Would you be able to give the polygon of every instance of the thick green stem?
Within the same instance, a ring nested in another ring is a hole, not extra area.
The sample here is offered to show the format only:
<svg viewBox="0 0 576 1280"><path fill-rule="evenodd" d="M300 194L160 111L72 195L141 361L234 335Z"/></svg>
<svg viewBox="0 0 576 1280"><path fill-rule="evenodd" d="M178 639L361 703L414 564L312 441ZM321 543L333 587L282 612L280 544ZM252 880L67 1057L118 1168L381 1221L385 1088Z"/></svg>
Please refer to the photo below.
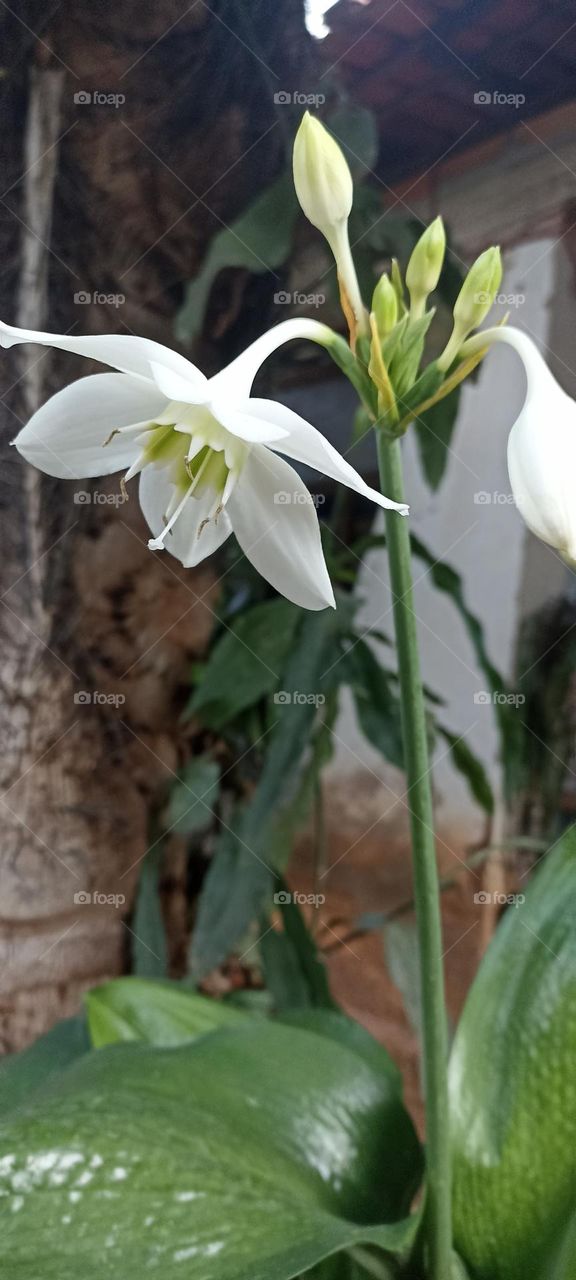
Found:
<svg viewBox="0 0 576 1280"><path fill-rule="evenodd" d="M426 1152L427 1174L425 1221L425 1245L428 1274L432 1280L449 1280L451 1252L451 1192L447 1076L447 1024L444 994L443 957L439 886L434 836L430 770L424 698L420 669L417 632L413 603L410 537L408 521L393 511L386 511L386 527L397 647L412 844L415 902L419 942L426 1114ZM378 451L382 492L397 502L405 502L400 441L388 439L378 432Z"/></svg>

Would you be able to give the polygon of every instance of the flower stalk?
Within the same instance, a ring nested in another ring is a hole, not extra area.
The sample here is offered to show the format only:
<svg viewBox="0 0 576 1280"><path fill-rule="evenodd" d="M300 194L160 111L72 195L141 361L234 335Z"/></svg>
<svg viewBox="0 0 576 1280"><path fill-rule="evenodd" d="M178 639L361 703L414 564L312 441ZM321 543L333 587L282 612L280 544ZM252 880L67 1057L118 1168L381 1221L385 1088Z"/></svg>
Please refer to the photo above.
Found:
<svg viewBox="0 0 576 1280"><path fill-rule="evenodd" d="M424 1242L429 1280L446 1280L450 1273L451 1245L451 1186L447 1070L448 1045L445 1003L439 881L436 858L427 730L413 599L409 522L386 514L386 536L392 589L401 701L408 805L410 814L415 903L419 947L426 1116L426 1152L427 1174L424 1225ZM405 501L400 440L387 438L382 431L377 431L378 453L381 486L396 501Z"/></svg>

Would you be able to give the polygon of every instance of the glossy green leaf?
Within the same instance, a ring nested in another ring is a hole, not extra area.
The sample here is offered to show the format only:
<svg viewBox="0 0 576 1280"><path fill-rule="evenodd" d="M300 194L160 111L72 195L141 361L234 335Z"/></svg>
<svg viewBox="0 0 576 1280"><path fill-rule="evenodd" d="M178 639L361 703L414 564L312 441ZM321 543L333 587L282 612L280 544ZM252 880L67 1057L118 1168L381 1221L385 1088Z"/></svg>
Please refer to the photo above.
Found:
<svg viewBox="0 0 576 1280"><path fill-rule="evenodd" d="M217 1032L185 1047L166 1050L128 1044L98 1051L65 1073L31 1108L2 1129L0 1175L3 1265L13 1279L99 1280L107 1274L135 1280L149 1274L180 1280L290 1280L339 1250L358 1244L373 1244L390 1251L407 1249L417 1221L404 1219L420 1172L420 1147L396 1091L354 1052L329 1040L294 1028L252 1023L244 1029Z"/></svg>
<svg viewBox="0 0 576 1280"><path fill-rule="evenodd" d="M396 1091L402 1092L402 1078L399 1070L384 1047L363 1027L339 1010L326 1008L289 1010L280 1016L280 1021L284 1024L308 1030L344 1045L356 1053L379 1075L386 1076Z"/></svg>
<svg viewBox="0 0 576 1280"><path fill-rule="evenodd" d="M222 634L214 646L201 683L195 691L188 708L190 713L199 717L204 725L219 731L242 711L277 689L302 613L296 606L283 599L274 599L245 610Z"/></svg>
<svg viewBox="0 0 576 1280"><path fill-rule="evenodd" d="M134 977L127 977L110 981L89 991L85 998L92 1045L97 1048L120 1042L137 1041L159 1046L175 1046L224 1026L244 1025L246 1015L239 1010L182 987L179 983L167 981L150 981Z"/></svg>
<svg viewBox="0 0 576 1280"><path fill-rule="evenodd" d="M252 204L235 220L214 235L197 276L187 287L185 302L178 315L176 325L177 336L184 341L193 339L201 330L212 285L221 270L231 267L245 268L257 274L273 271L284 263L290 251L298 208L291 172L286 171L254 200Z"/></svg>
<svg viewBox="0 0 576 1280"><path fill-rule="evenodd" d="M576 831L573 827L543 862L526 891L526 902L509 908L489 948L465 1006L452 1053L450 1075L454 1169L455 1244L476 1280L574 1279L576 1256L573 1222L576 1207ZM563 1271L555 1269L564 1250Z"/></svg>

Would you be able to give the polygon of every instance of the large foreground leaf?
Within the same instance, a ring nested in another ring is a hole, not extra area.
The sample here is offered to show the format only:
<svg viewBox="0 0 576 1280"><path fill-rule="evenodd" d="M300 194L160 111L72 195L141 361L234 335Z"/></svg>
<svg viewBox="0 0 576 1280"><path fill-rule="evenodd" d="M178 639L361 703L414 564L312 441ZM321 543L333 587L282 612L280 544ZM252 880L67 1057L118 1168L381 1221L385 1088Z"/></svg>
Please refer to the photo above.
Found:
<svg viewBox="0 0 576 1280"><path fill-rule="evenodd" d="M161 1049L125 1044L97 1051L68 1069L40 1098L0 1131L0 1210L4 1267L13 1280L96 1280L109 1275L135 1280L149 1274L172 1280L289 1280L341 1249L363 1242L390 1250L406 1248L415 1227L404 1219L419 1174L420 1152L397 1089L353 1050L307 1031L255 1023L237 1030L221 1030L183 1048Z"/></svg>
<svg viewBox="0 0 576 1280"><path fill-rule="evenodd" d="M456 1245L477 1280L574 1280L576 1272L576 956L576 831L574 827L546 858L526 893L526 902L509 911L487 953L465 1007L455 1041L450 1072L453 1141Z"/></svg>

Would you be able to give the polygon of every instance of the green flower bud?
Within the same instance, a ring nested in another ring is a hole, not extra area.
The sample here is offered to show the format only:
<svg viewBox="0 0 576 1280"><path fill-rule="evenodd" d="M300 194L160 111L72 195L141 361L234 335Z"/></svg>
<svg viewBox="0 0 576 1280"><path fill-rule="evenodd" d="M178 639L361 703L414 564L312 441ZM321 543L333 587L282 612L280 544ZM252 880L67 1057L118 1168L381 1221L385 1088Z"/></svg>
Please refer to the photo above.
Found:
<svg viewBox="0 0 576 1280"><path fill-rule="evenodd" d="M406 283L410 295L412 316L417 319L423 314L427 297L437 287L443 264L446 245L446 237L442 219L439 215L426 229L416 244L409 261L406 272Z"/></svg>
<svg viewBox="0 0 576 1280"><path fill-rule="evenodd" d="M396 291L388 276L383 274L375 287L372 299L372 310L375 316L378 332L381 339L385 338L394 328L398 319L398 300Z"/></svg>
<svg viewBox="0 0 576 1280"><path fill-rule="evenodd" d="M499 289L502 278L502 264L499 246L493 246L482 253L473 264L462 286L454 307L454 324L452 334L444 351L438 361L438 367L444 371L452 364L468 334L482 323L492 306Z"/></svg>
<svg viewBox="0 0 576 1280"><path fill-rule="evenodd" d="M495 246L486 250L476 259L465 280L454 306L454 325L467 334L482 323L492 306L499 289L502 278L502 261L499 247Z"/></svg>
<svg viewBox="0 0 576 1280"><path fill-rule="evenodd" d="M347 162L338 144L318 119L305 112L295 139L293 154L293 170L296 193L300 204L309 221L324 234L331 244L334 231L338 224L347 220L351 210L353 198L353 182Z"/></svg>

